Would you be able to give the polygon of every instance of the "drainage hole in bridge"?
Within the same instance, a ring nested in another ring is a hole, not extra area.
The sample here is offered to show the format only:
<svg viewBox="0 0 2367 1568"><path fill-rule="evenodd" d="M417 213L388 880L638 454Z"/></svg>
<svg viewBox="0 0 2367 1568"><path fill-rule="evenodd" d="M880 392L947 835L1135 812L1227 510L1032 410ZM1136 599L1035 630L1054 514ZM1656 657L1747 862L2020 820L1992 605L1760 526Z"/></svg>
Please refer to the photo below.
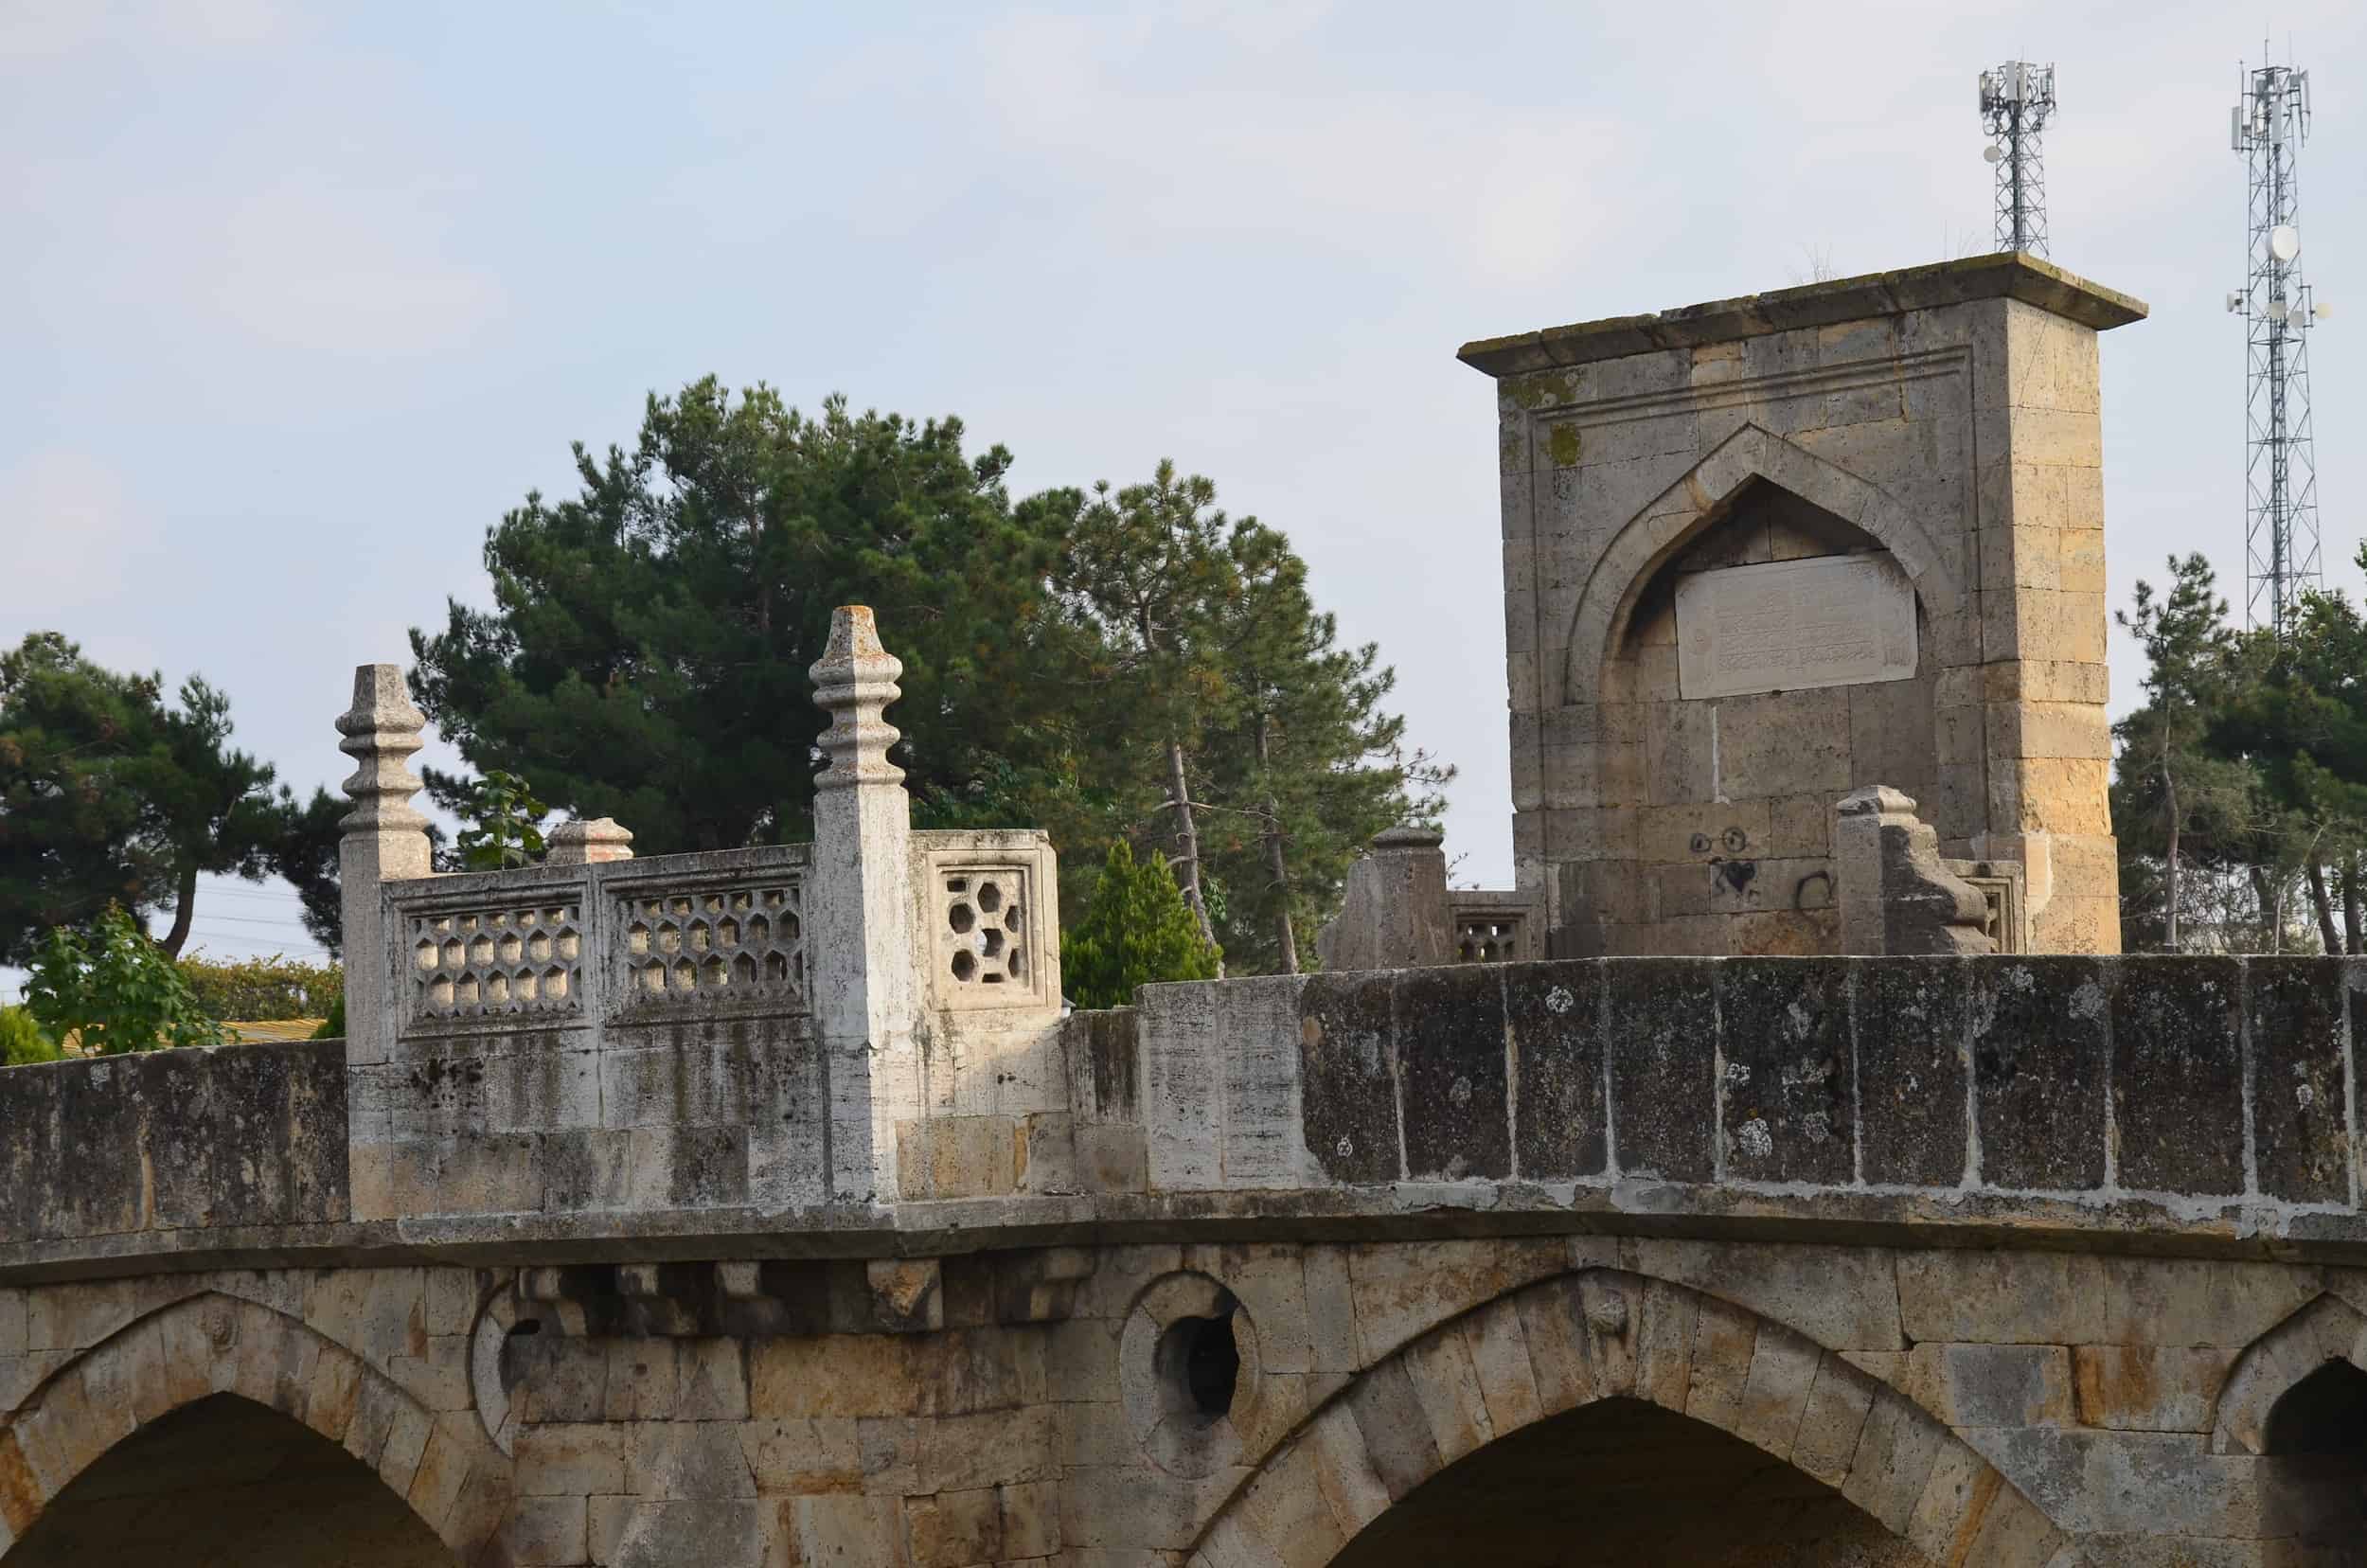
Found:
<svg viewBox="0 0 2367 1568"><path fill-rule="evenodd" d="M1233 1327L1234 1304L1228 1300L1217 1315L1182 1318L1171 1324L1162 1336L1155 1355L1162 1383L1169 1392L1169 1409L1211 1423L1229 1414L1235 1399L1240 1368L1240 1357Z"/></svg>

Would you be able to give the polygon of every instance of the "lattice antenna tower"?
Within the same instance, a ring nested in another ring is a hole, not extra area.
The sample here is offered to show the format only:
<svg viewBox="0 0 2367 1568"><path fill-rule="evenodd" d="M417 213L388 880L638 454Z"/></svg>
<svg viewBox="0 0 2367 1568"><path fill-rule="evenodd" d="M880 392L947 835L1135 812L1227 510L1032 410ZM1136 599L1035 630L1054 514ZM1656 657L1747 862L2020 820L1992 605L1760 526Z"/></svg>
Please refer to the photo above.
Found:
<svg viewBox="0 0 2367 1568"><path fill-rule="evenodd" d="M2227 296L2227 309L2246 318L2247 623L2285 633L2301 595L2323 582L2306 349L2309 329L2330 312L2314 299L2301 271L2297 161L2310 124L2307 72L2268 63L2239 72L2239 97L2231 116L2232 149L2246 158L2249 194L2245 288Z"/></svg>
<svg viewBox="0 0 2367 1568"><path fill-rule="evenodd" d="M1980 105L1984 128L1992 140L1983 155L1995 168L1995 233L1997 249L2049 255L2041 134L2056 106L2054 66L2010 61L1980 75Z"/></svg>

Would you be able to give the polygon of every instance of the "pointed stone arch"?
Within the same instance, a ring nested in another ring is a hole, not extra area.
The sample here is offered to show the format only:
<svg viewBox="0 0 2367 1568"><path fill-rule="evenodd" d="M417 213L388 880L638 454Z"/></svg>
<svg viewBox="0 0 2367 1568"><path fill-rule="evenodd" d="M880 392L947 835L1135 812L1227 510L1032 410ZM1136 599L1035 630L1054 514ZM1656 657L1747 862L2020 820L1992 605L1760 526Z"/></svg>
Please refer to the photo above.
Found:
<svg viewBox="0 0 2367 1568"><path fill-rule="evenodd" d="M2367 1372L2367 1313L2332 1293L2323 1293L2299 1309L2246 1346L2231 1368L2217 1397L2211 1443L2214 1453L2265 1455L2269 1419L2280 1399L2332 1362L2342 1362Z"/></svg>
<svg viewBox="0 0 2367 1568"><path fill-rule="evenodd" d="M1433 1327L1360 1373L1268 1453L1207 1521L1187 1560L1190 1568L1302 1568L1332 1561L1367 1526L1433 1476L1498 1439L1592 1404L1630 1399L1680 1414L1758 1448L1834 1489L1882 1527L1947 1568L2067 1568L2083 1560L2052 1521L1975 1451L1896 1390L1788 1327L1716 1296L1618 1270L1593 1269L1528 1284Z"/></svg>
<svg viewBox="0 0 2367 1568"><path fill-rule="evenodd" d="M1955 607L1961 589L1945 551L1902 505L1882 490L1754 423L1746 423L1702 456L1697 464L1620 526L1598 556L1580 592L1574 616L1560 698L1565 705L1600 702L1600 680L1646 588L1659 570L1720 518L1746 486L1759 479L1773 484L1856 526L1883 545L1905 570L1928 610Z"/></svg>
<svg viewBox="0 0 2367 1568"><path fill-rule="evenodd" d="M209 1292L184 1297L120 1328L59 1367L0 1426L0 1553L24 1536L70 1482L134 1432L177 1409L226 1394L288 1416L363 1462L464 1562L473 1561L501 1524L509 1497L510 1465L467 1410L437 1413L357 1354L297 1319L243 1298Z"/></svg>

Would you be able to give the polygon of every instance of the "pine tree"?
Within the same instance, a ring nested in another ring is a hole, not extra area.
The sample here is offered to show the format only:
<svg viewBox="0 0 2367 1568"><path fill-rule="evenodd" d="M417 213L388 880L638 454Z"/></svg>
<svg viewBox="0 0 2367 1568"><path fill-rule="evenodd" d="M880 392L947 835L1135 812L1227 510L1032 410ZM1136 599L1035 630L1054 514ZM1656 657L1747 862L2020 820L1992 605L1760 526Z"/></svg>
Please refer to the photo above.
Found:
<svg viewBox="0 0 2367 1568"><path fill-rule="evenodd" d="M1403 721L1379 707L1395 681L1373 647L1338 649L1334 620L1314 609L1303 562L1280 531L1216 510L1214 484L1162 461L1149 483L1075 499L1067 548L1055 581L1090 675L1102 687L1101 710L1123 715L1129 731L1097 753L1110 781L1098 793L1117 808L1112 831L1128 838L1157 829L1204 941L1248 971L1294 971L1360 848L1380 828L1435 816L1450 770L1403 747Z"/></svg>
<svg viewBox="0 0 2367 1568"><path fill-rule="evenodd" d="M83 657L78 646L56 633L41 632L0 658L0 961L23 961L51 927L88 925L114 904L139 915L170 901L174 916L163 950L177 955L188 937L201 874L228 874L258 880L269 873L287 829L292 803L272 792L273 769L230 747L229 699L197 676L181 685L177 706L167 704L160 675L118 675Z"/></svg>
<svg viewBox="0 0 2367 1568"><path fill-rule="evenodd" d="M2145 781L2115 804L2135 807L2159 829L2162 900L2162 945L2165 951L2180 950L2182 841L2190 822L2225 806L2221 793L2242 783L2203 749L2211 704L2223 688L2234 649L2225 619L2229 606L2216 593L2215 573L2202 554L2169 558L2170 586L2162 595L2142 579L2135 586L2133 612L2115 613L2118 623L2136 636L2147 658L2146 704L2115 726L2126 748L2120 759L2121 773ZM2115 817L2123 832L2124 854L2151 847L2152 832L2128 830L2135 825L2127 813Z"/></svg>
<svg viewBox="0 0 2367 1568"><path fill-rule="evenodd" d="M476 770L528 775L546 800L581 817L614 816L633 831L637 851L664 853L795 840L809 832L820 715L807 670L823 649L833 606L870 603L903 668L896 756L927 816L935 804L1016 824L1022 809L994 792L1058 764L1061 722L1033 667L1059 519L1039 507L1013 508L1005 487L1008 452L964 455L961 423L852 413L836 398L809 419L761 385L735 399L711 377L648 404L636 447L597 457L578 445L578 497L550 505L534 493L488 532L484 555L495 607L480 612L453 601L442 632L412 632L414 697ZM450 808L462 803L466 782L431 772L430 792Z"/></svg>
<svg viewBox="0 0 2367 1568"><path fill-rule="evenodd" d="M1122 839L1110 848L1084 916L1071 925L1063 938L1061 953L1063 989L1077 1007L1103 1008L1130 1005L1139 987L1148 983L1215 978L1220 971L1220 954L1203 936L1165 858L1155 853L1139 863Z"/></svg>
<svg viewBox="0 0 2367 1568"><path fill-rule="evenodd" d="M1212 607L1218 661L1233 701L1226 718L1202 739L1201 769L1223 814L1216 817L1210 864L1231 893L1220 931L1228 955L1256 971L1296 972L1320 923L1336 906L1347 869L1375 833L1386 828L1435 818L1453 770L1404 746L1404 721L1379 706L1395 684L1374 645L1339 649L1335 617L1316 611L1307 588L1307 569L1283 534L1248 518L1234 527L1225 543L1232 597Z"/></svg>
<svg viewBox="0 0 2367 1568"><path fill-rule="evenodd" d="M1200 833L1201 806L1193 799L1191 760L1208 729L1225 717L1230 698L1211 646L1209 610L1234 587L1224 548L1225 516L1213 509L1214 485L1199 475L1179 479L1173 462L1162 460L1151 482L1113 491L1105 481L1072 515L1058 579L1075 617L1116 671L1116 686L1134 722L1157 750L1175 848L1171 860L1184 901L1205 944L1217 946Z"/></svg>

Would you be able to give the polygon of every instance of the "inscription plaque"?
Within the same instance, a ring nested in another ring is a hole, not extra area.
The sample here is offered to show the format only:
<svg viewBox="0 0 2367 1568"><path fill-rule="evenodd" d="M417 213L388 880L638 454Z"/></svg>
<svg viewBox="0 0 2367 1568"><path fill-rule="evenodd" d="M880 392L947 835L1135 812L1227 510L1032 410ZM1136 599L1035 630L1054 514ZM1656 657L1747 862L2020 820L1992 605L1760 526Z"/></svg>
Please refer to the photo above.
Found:
<svg viewBox="0 0 2367 1568"><path fill-rule="evenodd" d="M1680 692L1684 698L1705 698L1879 682L1913 677L1918 663L1913 590L1905 573L1888 552L1871 552L1722 568L1680 576L1676 590Z"/></svg>

